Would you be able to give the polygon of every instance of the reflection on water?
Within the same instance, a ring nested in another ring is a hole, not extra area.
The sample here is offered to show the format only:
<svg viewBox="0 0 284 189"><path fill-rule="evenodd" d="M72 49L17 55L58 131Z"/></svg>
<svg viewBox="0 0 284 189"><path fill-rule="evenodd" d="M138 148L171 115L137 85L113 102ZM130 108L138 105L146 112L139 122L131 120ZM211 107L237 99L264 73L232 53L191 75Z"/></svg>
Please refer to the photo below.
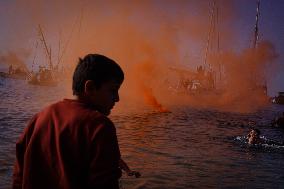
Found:
<svg viewBox="0 0 284 189"><path fill-rule="evenodd" d="M225 188L229 187L240 188L279 188L284 187L284 175L283 171L284 163L284 153L283 149L261 150L247 148L242 145L241 137L246 135L249 130L247 125L249 121L255 121L265 137L278 141L284 141L284 131L269 126L270 121L279 111L283 111L283 107L277 106L272 106L254 113L246 114L231 113L202 109L193 109L187 106L170 106L171 113L162 113L154 112L148 107L138 107L126 102L122 99L120 103L110 118L116 123L121 152L123 157L133 169L141 172L142 177L137 179L123 175L121 182L122 188ZM0 80L0 129L0 188L10 188L12 172L12 166L14 161L15 143L23 129L27 120L35 113L48 104L63 98L67 92L66 87L62 86L54 87L42 87L27 85L24 81L8 80Z"/></svg>
<svg viewBox="0 0 284 189"><path fill-rule="evenodd" d="M247 148L251 150L263 151L270 152L280 152L284 153L284 145L283 141L277 141L269 139L264 136L260 136L261 140L262 138L263 143L259 144L249 144L248 141L248 137L246 136L237 136L234 140L238 142L242 147Z"/></svg>

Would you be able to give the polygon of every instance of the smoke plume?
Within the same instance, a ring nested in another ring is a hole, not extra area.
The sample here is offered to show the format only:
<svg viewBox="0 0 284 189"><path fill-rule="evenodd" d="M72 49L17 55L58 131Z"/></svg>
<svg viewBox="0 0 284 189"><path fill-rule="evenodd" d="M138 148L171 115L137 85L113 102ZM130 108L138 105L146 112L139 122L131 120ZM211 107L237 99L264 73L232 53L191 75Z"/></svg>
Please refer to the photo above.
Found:
<svg viewBox="0 0 284 189"><path fill-rule="evenodd" d="M199 1L195 0L185 1L123 1L104 1L100 0L94 1L68 1L68 5L62 1L43 1L29 0L24 3L19 1L9 9L16 10L18 14L13 16L13 20L18 20L17 16L25 18L21 25L21 39L17 40L24 44L23 39L34 41L38 39L37 29L38 23L42 26L47 39L55 56L59 50L58 41L62 42L61 50L65 49L61 64L67 67L75 67L78 58L90 53L100 53L110 57L118 62L125 72L125 81L120 93L128 99L136 100L143 104L147 104L159 111L166 111L173 104L186 104L199 107L209 107L225 109L229 107L237 111L249 111L252 103L254 108L265 105L266 99L259 93L252 92L255 87L255 83L260 83L267 78L265 68L274 62L277 55L272 43L267 42L259 43L257 49L247 49L239 53L234 52L231 48L223 49L221 53L209 53L208 61L215 72L219 83L220 92L213 94L190 95L175 93L169 89L180 81L180 74L176 70L184 70L183 77L192 77L184 73L196 72L196 66L203 65L207 37L210 26L210 19L211 1ZM234 12L234 5L231 1L218 0L220 25L222 47L230 47L239 39L231 25L237 17Z"/></svg>

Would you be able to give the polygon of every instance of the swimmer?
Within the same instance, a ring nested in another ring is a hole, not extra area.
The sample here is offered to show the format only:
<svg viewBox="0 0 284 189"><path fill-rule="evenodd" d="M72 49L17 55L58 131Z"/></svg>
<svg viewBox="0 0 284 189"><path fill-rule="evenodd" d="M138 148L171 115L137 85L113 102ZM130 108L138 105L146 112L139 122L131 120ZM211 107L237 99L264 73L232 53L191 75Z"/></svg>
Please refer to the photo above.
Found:
<svg viewBox="0 0 284 189"><path fill-rule="evenodd" d="M253 128L253 130L252 128L247 136L248 140L248 144L262 144L264 143L263 139L260 138L260 130Z"/></svg>

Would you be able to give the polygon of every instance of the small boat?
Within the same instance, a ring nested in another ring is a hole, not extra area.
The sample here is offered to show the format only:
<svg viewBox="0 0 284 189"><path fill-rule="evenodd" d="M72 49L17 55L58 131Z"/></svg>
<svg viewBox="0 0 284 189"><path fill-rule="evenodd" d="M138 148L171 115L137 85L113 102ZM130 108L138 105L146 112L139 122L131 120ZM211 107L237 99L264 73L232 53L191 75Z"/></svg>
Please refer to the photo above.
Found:
<svg viewBox="0 0 284 189"><path fill-rule="evenodd" d="M9 68L9 72L8 73L6 72L0 72L0 77L6 78L19 79L25 80L27 76L27 71L26 73L25 69L17 68L18 69L13 69L11 65Z"/></svg>
<svg viewBox="0 0 284 189"><path fill-rule="evenodd" d="M278 96L277 96L272 99L272 103L284 105L284 92L278 92Z"/></svg>
<svg viewBox="0 0 284 189"><path fill-rule="evenodd" d="M0 77L8 78L17 79L25 80L27 75L25 73L21 74L11 74L3 72L0 72Z"/></svg>
<svg viewBox="0 0 284 189"><path fill-rule="evenodd" d="M48 60L47 60L49 64L48 67L43 66L39 66L39 70L36 72L30 71L26 79L28 84L43 86L55 86L59 83L58 64L55 68L53 61L52 60L51 51L52 50L47 47L48 45L46 41L44 36L43 31L40 25L39 26L39 30L40 40L43 44L45 52L48 58ZM33 66L35 62L36 61L33 61Z"/></svg>
<svg viewBox="0 0 284 189"><path fill-rule="evenodd" d="M34 73L32 72L28 74L27 79L28 84L43 86L57 86L58 82L58 81L53 75L51 71L51 70L46 69L40 72Z"/></svg>
<svg viewBox="0 0 284 189"><path fill-rule="evenodd" d="M28 83L32 85L47 86L57 86L58 83L59 82L50 80L46 81L32 80L29 80Z"/></svg>

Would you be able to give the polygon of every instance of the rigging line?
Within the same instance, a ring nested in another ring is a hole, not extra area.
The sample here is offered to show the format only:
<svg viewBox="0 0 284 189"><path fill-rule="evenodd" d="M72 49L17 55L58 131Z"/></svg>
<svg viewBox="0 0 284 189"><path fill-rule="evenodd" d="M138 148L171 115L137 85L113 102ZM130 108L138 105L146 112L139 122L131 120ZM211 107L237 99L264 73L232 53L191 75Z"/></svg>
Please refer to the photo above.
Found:
<svg viewBox="0 0 284 189"><path fill-rule="evenodd" d="M81 20L83 17L83 9L82 7L80 16L78 16L73 24L71 31L71 32L64 47L63 48L62 52L59 58L59 61L57 65L59 65L63 57L63 56L65 53L69 44L75 29L76 24L77 26L77 20L79 23L79 31L80 29L82 20L81 22Z"/></svg>
<svg viewBox="0 0 284 189"><path fill-rule="evenodd" d="M50 50L48 49L46 41L41 27L39 23L38 28L39 26L38 30L39 29L40 40L44 45L44 47L46 51L46 56L48 57L49 61L50 70L51 69L53 69L52 61L51 56L51 48Z"/></svg>
<svg viewBox="0 0 284 189"><path fill-rule="evenodd" d="M32 72L34 67L34 66L37 53L36 52L37 52L38 42L37 40L36 42L35 49L35 53L33 58L32 65Z"/></svg>
<svg viewBox="0 0 284 189"><path fill-rule="evenodd" d="M219 78L221 82L222 76L222 66L220 58L220 35L219 20L219 8L217 4L216 9L216 20L217 36L217 54L218 60L217 58L219 70Z"/></svg>
<svg viewBox="0 0 284 189"><path fill-rule="evenodd" d="M57 61L57 63L56 68L58 66L60 61L61 47L61 41L62 43L61 38L62 40L61 36L62 36L61 30L60 28L59 33L58 47Z"/></svg>
<svg viewBox="0 0 284 189"><path fill-rule="evenodd" d="M84 9L83 11L84 7L84 5L81 9L80 20L79 18L79 23L78 36L80 37L81 30L83 17Z"/></svg>

